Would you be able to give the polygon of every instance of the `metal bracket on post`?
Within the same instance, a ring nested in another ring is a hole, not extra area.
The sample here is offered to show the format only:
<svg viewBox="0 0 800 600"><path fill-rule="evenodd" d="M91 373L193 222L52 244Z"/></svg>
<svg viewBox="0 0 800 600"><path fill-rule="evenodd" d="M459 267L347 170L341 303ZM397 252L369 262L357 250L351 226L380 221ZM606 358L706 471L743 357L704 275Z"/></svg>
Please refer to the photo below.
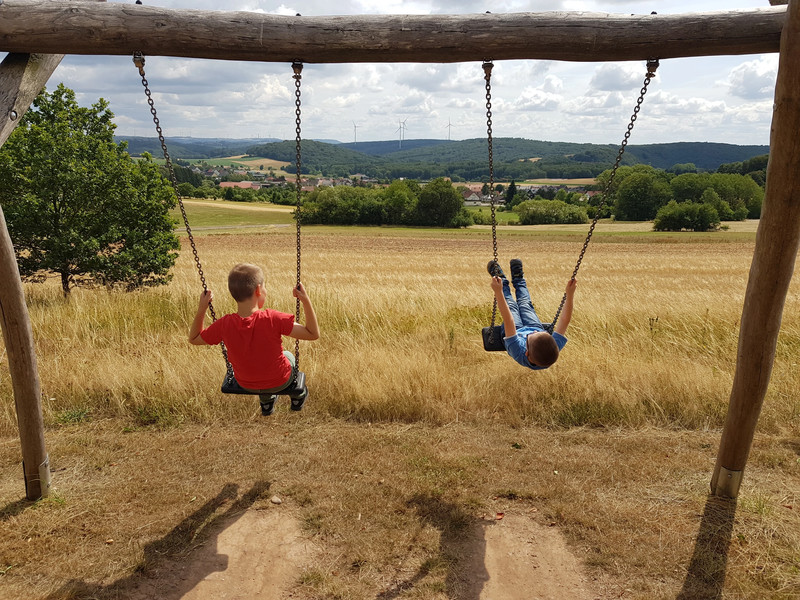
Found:
<svg viewBox="0 0 800 600"><path fill-rule="evenodd" d="M712 493L717 496L734 499L738 497L739 490L743 476L743 471L735 471L729 470L724 467L720 467L716 480L712 488Z"/></svg>
<svg viewBox="0 0 800 600"><path fill-rule="evenodd" d="M51 476L49 460L49 455L46 455L44 462L39 465L39 473L40 487L41 489L40 494L42 498L48 497L51 486Z"/></svg>
<svg viewBox="0 0 800 600"><path fill-rule="evenodd" d="M40 489L39 498L43 498L48 497L51 486L51 476L49 460L49 455L46 455L44 462L41 463L38 468L38 480ZM22 460L24 482L25 486L26 497L28 497L29 484L36 480L29 480L28 475L25 469L25 464Z"/></svg>

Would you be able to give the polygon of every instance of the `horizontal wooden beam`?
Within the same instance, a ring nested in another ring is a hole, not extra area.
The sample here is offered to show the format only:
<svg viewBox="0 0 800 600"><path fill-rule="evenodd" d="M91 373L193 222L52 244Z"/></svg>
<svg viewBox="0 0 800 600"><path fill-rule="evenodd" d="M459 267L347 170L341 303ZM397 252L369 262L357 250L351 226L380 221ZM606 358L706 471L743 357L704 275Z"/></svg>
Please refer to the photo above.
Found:
<svg viewBox="0 0 800 600"><path fill-rule="evenodd" d="M627 15L573 12L451 15L384 15L317 17L290 17L257 13L167 9L145 5L111 3L103 4L74 0L0 0L0 51L31 53L100 55L129 55L138 50L149 56L174 56L244 61L328 63L369 63L392 62L437 63L515 59L543 59L587 62L766 53L778 52L786 9L778 6L752 10L674 15Z"/></svg>

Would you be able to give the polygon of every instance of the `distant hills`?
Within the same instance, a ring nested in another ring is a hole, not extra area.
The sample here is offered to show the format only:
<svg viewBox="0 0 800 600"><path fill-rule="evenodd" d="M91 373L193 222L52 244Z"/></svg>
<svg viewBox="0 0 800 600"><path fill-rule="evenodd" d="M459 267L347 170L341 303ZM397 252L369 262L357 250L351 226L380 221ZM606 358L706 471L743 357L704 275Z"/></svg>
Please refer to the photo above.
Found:
<svg viewBox="0 0 800 600"><path fill-rule="evenodd" d="M398 140L369 142L337 143L303 140L302 171L334 175L351 175L359 173L381 178L409 177L424 179L443 175L473 179L485 176L488 161L487 139L478 138L459 141L428 139L402 140L402 147ZM594 176L613 165L618 146L611 145L553 142L515 138L497 138L492 141L496 179L520 179L538 177L581 177ZM663 144L628 145L623 164L648 164L661 169L668 169L677 164L692 163L702 170L715 170L722 164L737 162L768 153L769 146L697 142L680 142ZM272 139L177 138L167 140L171 157L189 160L217 158L244 154L295 163L295 142ZM127 141L129 152L135 156L147 151L156 156L162 156L158 139L141 137L118 137Z"/></svg>

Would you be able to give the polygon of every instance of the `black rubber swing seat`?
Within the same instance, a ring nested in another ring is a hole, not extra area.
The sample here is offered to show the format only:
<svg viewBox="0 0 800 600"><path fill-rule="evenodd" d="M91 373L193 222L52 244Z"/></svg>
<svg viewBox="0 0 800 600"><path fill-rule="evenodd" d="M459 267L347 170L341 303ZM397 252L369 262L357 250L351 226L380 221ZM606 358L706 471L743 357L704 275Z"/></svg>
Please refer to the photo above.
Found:
<svg viewBox="0 0 800 600"><path fill-rule="evenodd" d="M242 388L236 380L232 371L227 371L221 387L221 392L227 394L260 395L259 392ZM289 383L286 388L273 394L275 395L287 395L293 397L301 396L305 387L305 372L298 372L293 382Z"/></svg>
<svg viewBox="0 0 800 600"><path fill-rule="evenodd" d="M496 325L489 327L483 327L482 332L483 345L485 351L505 351L505 346L503 340L502 325Z"/></svg>

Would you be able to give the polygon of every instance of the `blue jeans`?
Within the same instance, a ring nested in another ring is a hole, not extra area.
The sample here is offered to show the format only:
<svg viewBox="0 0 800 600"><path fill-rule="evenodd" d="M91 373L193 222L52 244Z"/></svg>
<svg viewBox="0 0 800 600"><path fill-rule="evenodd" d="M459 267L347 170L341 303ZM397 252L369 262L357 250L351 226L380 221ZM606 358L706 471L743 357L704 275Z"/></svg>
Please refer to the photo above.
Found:
<svg viewBox="0 0 800 600"><path fill-rule="evenodd" d="M516 327L519 328L526 326L540 326L541 322L534 309L530 295L524 278L512 279L516 295L516 301L512 296L508 279L503 279L503 293L508 305Z"/></svg>

